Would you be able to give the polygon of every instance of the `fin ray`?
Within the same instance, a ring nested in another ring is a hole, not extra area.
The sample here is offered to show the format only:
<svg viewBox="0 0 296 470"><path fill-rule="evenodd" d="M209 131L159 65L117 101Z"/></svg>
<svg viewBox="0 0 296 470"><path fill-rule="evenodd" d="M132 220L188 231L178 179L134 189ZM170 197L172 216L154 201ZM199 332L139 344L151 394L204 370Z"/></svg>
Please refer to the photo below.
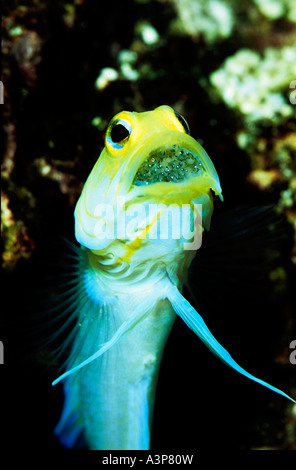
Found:
<svg viewBox="0 0 296 470"><path fill-rule="evenodd" d="M241 367L231 356L225 348L217 341L208 328L200 315L182 295L177 288L177 287L170 284L167 291L167 297L171 303L175 311L183 320L187 325L204 343L210 350L224 362L238 372L250 379L289 399L296 404L296 401L279 389L260 379L254 376Z"/></svg>
<svg viewBox="0 0 296 470"><path fill-rule="evenodd" d="M66 371L51 383L54 386L62 380L98 358L111 348L114 345L125 335L141 320L145 317L150 309L154 306L155 300L154 300L153 304L149 298L137 308L133 316L124 321L116 331L111 338L111 339L106 342L93 354L79 364L70 369Z"/></svg>

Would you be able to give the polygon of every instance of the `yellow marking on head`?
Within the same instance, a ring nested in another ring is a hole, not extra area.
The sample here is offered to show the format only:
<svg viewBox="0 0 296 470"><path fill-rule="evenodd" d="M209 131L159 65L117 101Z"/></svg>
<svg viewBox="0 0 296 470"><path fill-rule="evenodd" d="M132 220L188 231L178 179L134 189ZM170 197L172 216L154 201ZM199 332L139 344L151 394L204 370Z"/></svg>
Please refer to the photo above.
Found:
<svg viewBox="0 0 296 470"><path fill-rule="evenodd" d="M109 227L119 205L121 213L134 204L162 203L167 204L187 204L205 195L209 195L211 189L221 197L221 189L217 173L209 157L199 143L188 134L188 126L185 120L169 106L160 106L154 110L142 113L123 111L114 116L110 122L106 131L105 146L100 156L86 182L75 210L75 227L77 240L84 246L96 252L103 250L117 240L99 237L97 233L105 227ZM157 166L156 177L154 172L149 180L145 179L150 160L154 155L165 165L164 160L170 162L170 177L166 179L166 174L159 170L161 164ZM129 253L139 249L142 245L135 242L137 233L124 242L127 252L125 258L130 259ZM180 175L174 174L177 164L181 171L181 165L185 166L185 172ZM123 241L118 240L118 251L123 252ZM98 207L103 205L108 208L105 213ZM191 159L191 165L187 160L183 162L182 158ZM194 164L197 169L193 171Z"/></svg>
<svg viewBox="0 0 296 470"><path fill-rule="evenodd" d="M144 238L141 238L139 237L127 244L125 246L126 251L125 254L118 259L118 263L123 262L130 263L131 260L134 254L141 246L144 240Z"/></svg>
<svg viewBox="0 0 296 470"><path fill-rule="evenodd" d="M181 123L177 118L173 109L165 105L159 107L152 111L140 113L123 111L114 116L110 122L106 131L105 146L106 151L111 159L119 158L134 150L135 147L140 145L150 134L171 131L185 133L185 129Z"/></svg>

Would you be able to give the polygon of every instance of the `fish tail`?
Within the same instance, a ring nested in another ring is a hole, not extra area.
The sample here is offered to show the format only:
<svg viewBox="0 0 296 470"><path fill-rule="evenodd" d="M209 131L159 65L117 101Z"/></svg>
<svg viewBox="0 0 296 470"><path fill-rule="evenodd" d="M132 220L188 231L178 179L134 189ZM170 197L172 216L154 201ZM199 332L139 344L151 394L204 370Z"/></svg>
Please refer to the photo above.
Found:
<svg viewBox="0 0 296 470"><path fill-rule="evenodd" d="M58 439L61 445L67 448L72 448L74 447L79 448L84 447L83 427L83 423L80 411L80 403L78 386L74 376L64 381L64 403L62 413L58 422L54 430L54 434Z"/></svg>

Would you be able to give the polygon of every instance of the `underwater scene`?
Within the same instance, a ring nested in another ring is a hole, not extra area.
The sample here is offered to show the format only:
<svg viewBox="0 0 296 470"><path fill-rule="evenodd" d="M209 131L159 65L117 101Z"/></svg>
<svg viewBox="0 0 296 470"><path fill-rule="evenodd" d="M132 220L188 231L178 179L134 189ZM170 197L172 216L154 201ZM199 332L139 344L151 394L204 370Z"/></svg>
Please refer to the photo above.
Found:
<svg viewBox="0 0 296 470"><path fill-rule="evenodd" d="M211 450L296 450L296 4L294 0L137 0L105 2L86 0L57 1L13 0L2 5L2 70L0 94L2 114L1 212L2 298L0 330L1 428L4 446L53 452L65 449L149 450L160 453Z"/></svg>

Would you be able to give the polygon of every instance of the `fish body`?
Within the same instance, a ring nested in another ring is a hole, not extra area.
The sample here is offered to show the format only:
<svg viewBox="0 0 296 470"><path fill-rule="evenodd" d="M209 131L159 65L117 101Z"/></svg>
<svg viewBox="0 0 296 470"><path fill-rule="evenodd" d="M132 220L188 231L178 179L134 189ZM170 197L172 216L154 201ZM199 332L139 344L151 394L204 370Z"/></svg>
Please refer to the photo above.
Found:
<svg viewBox="0 0 296 470"><path fill-rule="evenodd" d="M75 415L75 407L78 411L79 417L76 422L77 430L82 431L88 447L92 449L125 450L149 449L150 433L157 378L164 346L176 316L168 300L157 300L147 311L146 317L133 327L131 331L100 358L92 362L75 375L66 378L65 388L70 397L75 389L74 406L70 403L71 415ZM131 313L131 309L138 307L141 301L145 302L147 297L153 296L150 289L143 294L136 293L136 302L130 294L120 298L120 310L122 322L126 313ZM99 347L96 341L100 334L96 326L87 337L87 341ZM63 429L64 420L61 420L61 431L67 430L69 424ZM83 356L78 356L78 360L85 358L85 350ZM68 442L68 446L72 446L72 442ZM113 309L112 315L117 311ZM94 352L90 349L89 353Z"/></svg>
<svg viewBox="0 0 296 470"><path fill-rule="evenodd" d="M141 113L121 112L112 119L106 131L105 147L86 182L75 209L75 236L80 245L77 255L78 262L74 293L70 300L76 322L71 351L64 373L53 383L64 380L65 403L61 417L55 431L64 445L71 447L77 444L82 436L88 447L94 449L149 449L150 432L157 379L164 348L177 314L218 357L244 375L287 397L284 393L250 374L240 367L213 336L197 312L181 294L191 262L200 246L203 229L209 229L213 206L213 194L223 198L218 175L207 153L189 134L187 122L169 106L161 106L153 111Z"/></svg>

